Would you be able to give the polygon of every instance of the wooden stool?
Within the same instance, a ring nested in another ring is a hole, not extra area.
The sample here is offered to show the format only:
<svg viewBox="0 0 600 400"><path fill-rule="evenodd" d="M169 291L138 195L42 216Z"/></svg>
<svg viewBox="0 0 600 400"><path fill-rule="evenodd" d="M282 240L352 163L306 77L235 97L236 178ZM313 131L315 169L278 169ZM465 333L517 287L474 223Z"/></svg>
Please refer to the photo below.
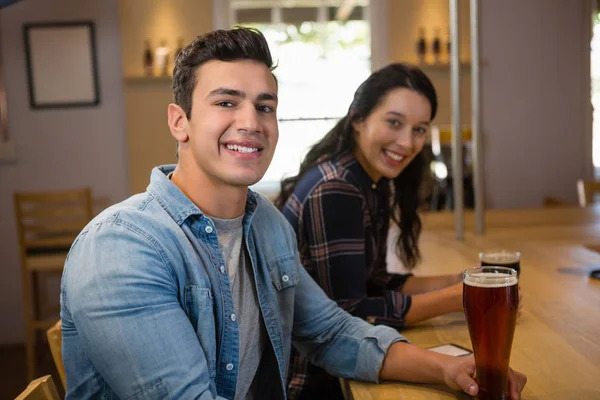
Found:
<svg viewBox="0 0 600 400"><path fill-rule="evenodd" d="M51 376L48 375L32 381L27 387L15 400L59 400L60 398Z"/></svg>

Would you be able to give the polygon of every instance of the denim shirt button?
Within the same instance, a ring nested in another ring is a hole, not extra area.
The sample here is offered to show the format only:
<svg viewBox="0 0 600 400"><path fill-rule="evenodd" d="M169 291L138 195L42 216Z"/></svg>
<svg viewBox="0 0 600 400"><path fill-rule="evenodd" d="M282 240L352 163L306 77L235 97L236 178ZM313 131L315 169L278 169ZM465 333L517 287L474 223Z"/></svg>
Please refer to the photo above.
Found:
<svg viewBox="0 0 600 400"><path fill-rule="evenodd" d="M234 321L236 321L236 316L233 312L230 317L232 321L236 322Z"/></svg>
<svg viewBox="0 0 600 400"><path fill-rule="evenodd" d="M205 228L205 232L209 234L213 232L213 228L210 226L206 226Z"/></svg>
<svg viewBox="0 0 600 400"><path fill-rule="evenodd" d="M225 268L222 264L219 269L220 269L220 272L224 274L225 272Z"/></svg>
<svg viewBox="0 0 600 400"><path fill-rule="evenodd" d="M285 283L289 281L289 276L287 275L283 275L282 277L282 281Z"/></svg>
<svg viewBox="0 0 600 400"><path fill-rule="evenodd" d="M233 370L234 367L233 364L230 363L226 365L226 369L229 371Z"/></svg>

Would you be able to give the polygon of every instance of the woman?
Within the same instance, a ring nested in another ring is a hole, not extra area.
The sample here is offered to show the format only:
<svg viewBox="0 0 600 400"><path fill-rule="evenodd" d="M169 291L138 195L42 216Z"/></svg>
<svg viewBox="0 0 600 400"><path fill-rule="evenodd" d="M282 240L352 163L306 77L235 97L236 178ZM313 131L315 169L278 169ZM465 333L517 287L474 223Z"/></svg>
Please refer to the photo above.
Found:
<svg viewBox="0 0 600 400"><path fill-rule="evenodd" d="M413 269L420 259L418 241L421 230L421 222L417 212L424 162L421 154L431 122L437 112L437 97L433 85L424 73L416 67L405 64L392 64L372 74L357 90L347 113L322 140L311 148L301 165L298 175L282 180L280 196L274 201L295 229L303 264L328 295L347 311L374 324L384 324L399 328L442 314L462 310L462 274L432 277L416 277L411 274L391 274L386 271L387 238L390 219L400 229L395 250L406 268ZM328 399L343 398L337 381L296 354L291 359L288 393L290 399Z"/></svg>

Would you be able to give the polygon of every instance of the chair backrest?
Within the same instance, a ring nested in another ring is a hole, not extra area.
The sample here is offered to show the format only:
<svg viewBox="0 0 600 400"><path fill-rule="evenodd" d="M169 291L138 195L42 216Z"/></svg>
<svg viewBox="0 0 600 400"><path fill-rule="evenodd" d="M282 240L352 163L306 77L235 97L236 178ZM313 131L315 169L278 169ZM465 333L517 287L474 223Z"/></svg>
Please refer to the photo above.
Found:
<svg viewBox="0 0 600 400"><path fill-rule="evenodd" d="M62 332L61 327L62 321L58 320L52 327L47 330L47 336L49 345L53 359L63 386L66 390L66 376L62 356Z"/></svg>
<svg viewBox="0 0 600 400"><path fill-rule="evenodd" d="M577 183L578 202L581 207L585 207L593 203L596 195L600 195L600 181L589 180L585 180L579 179Z"/></svg>
<svg viewBox="0 0 600 400"><path fill-rule="evenodd" d="M43 377L33 380L27 387L15 400L60 400L58 393L51 376L48 375Z"/></svg>
<svg viewBox="0 0 600 400"><path fill-rule="evenodd" d="M19 236L19 244L24 255L53 253L59 251L67 251L80 231L93 217L92 201L90 189L82 189L69 191L36 193L14 193L15 211Z"/></svg>

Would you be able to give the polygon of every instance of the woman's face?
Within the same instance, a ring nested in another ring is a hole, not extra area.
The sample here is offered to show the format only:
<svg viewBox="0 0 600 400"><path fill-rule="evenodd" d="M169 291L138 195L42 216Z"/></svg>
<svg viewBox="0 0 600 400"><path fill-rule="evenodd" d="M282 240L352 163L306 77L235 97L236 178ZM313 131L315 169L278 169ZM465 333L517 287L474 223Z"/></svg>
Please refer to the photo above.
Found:
<svg viewBox="0 0 600 400"><path fill-rule="evenodd" d="M423 95L413 90L405 88L397 88L389 91L366 119L353 122L357 145L354 153L357 159L371 178L376 182L383 177L391 179L396 178L416 156L422 150L430 127L431 105L428 99Z"/></svg>

